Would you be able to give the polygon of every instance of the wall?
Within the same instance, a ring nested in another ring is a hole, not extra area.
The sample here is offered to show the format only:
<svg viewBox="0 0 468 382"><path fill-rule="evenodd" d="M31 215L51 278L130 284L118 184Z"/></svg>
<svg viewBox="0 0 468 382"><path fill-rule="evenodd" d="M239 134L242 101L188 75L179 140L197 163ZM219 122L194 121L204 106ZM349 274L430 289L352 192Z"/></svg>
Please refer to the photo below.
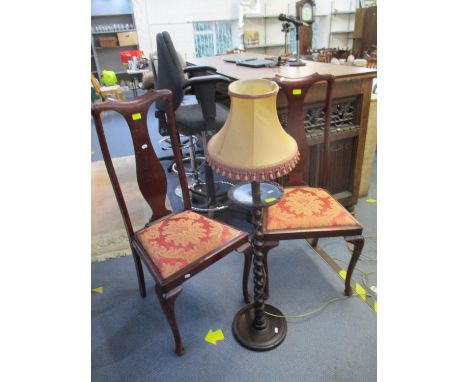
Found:
<svg viewBox="0 0 468 382"><path fill-rule="evenodd" d="M132 0L92 0L91 3L91 15L103 15L113 14L132 13Z"/></svg>
<svg viewBox="0 0 468 382"><path fill-rule="evenodd" d="M147 55L156 49L156 34L165 30L170 33L177 50L181 51L187 58L193 56L195 51L194 44L192 23L199 21L230 20L235 20L238 14L237 5L239 0L225 0L221 1L209 0L177 0L173 2L166 0L133 0L135 17L141 47Z"/></svg>
<svg viewBox="0 0 468 382"><path fill-rule="evenodd" d="M167 0L133 0L134 15L141 49L148 55L156 49L155 35L163 31L168 31L171 35L177 50L181 51L186 57L194 56L193 22L204 21L227 20L238 21L238 8L239 0L176 0L172 2ZM318 32L315 41L314 47L328 47L329 42L330 20L334 17L333 23L333 29L348 28L348 16L337 16L331 16L332 0L316 0L317 28ZM266 19L266 28L262 19L246 19L245 28L260 30L260 42L273 43L280 43L284 41L284 35L281 31L281 23L276 19ZM260 0L260 10L262 15L276 15L280 13L295 15L295 4L297 0ZM334 0L334 8L341 10L355 8L356 0ZM333 42L343 47L346 42L346 36L337 36L337 41ZM354 26L354 14L350 18L352 29ZM233 38L237 37L233 29Z"/></svg>

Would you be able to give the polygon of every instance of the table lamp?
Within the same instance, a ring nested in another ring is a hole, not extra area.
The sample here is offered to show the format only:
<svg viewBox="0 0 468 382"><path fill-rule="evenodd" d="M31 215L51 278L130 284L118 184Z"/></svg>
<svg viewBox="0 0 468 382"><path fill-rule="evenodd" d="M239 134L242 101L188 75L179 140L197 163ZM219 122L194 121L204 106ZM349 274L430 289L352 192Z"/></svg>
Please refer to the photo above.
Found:
<svg viewBox="0 0 468 382"><path fill-rule="evenodd" d="M299 159L299 153L296 141L285 132L279 121L276 106L276 98L279 88L275 82L261 79L235 81L229 85L228 92L231 98L231 108L227 119L221 130L210 139L207 146L207 160L213 169L230 179L242 181L229 191L229 197L235 203L251 208L253 219L253 236L251 240L254 254L254 303L243 308L234 317L232 330L235 337L241 345L253 350L270 350L277 346L284 340L287 330L286 320L277 308L264 304L263 294L264 280L262 220L263 209L278 202L284 194L280 185L271 181L292 171Z"/></svg>

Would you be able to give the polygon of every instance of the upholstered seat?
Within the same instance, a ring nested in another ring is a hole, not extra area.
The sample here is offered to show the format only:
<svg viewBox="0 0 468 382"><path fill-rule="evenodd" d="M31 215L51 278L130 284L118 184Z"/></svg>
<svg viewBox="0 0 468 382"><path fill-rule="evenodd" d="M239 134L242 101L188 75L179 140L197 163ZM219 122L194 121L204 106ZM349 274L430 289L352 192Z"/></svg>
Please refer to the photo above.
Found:
<svg viewBox="0 0 468 382"><path fill-rule="evenodd" d="M184 135L192 135L199 134L206 129L206 121L203 116L201 104L192 104L180 108L175 111L175 117L178 130ZM228 116L228 110L223 105L216 103L216 108L215 127L217 131L222 127Z"/></svg>
<svg viewBox="0 0 468 382"><path fill-rule="evenodd" d="M241 237L244 233L214 220L207 218L202 215L187 210L170 216L161 221L159 221L136 233L139 240L148 254L151 258L163 277L167 278L195 261L199 258L216 249L234 238Z"/></svg>
<svg viewBox="0 0 468 382"><path fill-rule="evenodd" d="M268 208L265 214L265 231L270 231L290 229L296 229L325 228L351 226L360 227L360 225L346 209L338 202L325 190L321 188L303 187L291 187L285 189L285 194L279 203Z"/></svg>

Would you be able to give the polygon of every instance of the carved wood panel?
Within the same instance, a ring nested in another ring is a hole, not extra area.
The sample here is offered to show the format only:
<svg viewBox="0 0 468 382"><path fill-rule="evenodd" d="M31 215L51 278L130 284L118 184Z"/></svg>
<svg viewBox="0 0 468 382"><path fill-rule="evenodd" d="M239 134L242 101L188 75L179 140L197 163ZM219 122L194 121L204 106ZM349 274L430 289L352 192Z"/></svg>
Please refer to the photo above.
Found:
<svg viewBox="0 0 468 382"><path fill-rule="evenodd" d="M359 133L358 116L358 97L334 100L332 113L330 137L330 161L328 190L334 194L340 194L339 200L346 206L353 191L354 171ZM319 178L322 163L323 149L324 103L304 105L304 126L309 147L309 160L305 175L308 180L310 186L318 186ZM279 119L283 127L287 130L287 109L279 109L278 113Z"/></svg>

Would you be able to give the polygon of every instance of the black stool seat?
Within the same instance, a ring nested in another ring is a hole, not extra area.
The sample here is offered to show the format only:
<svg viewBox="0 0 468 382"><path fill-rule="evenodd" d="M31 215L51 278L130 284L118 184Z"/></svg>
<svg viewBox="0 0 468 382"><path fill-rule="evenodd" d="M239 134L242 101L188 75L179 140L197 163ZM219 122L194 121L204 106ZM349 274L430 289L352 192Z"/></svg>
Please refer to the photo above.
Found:
<svg viewBox="0 0 468 382"><path fill-rule="evenodd" d="M188 105L178 108L175 112L175 118L178 131L186 136L199 134L203 131L206 131L206 121L203 116L201 104L191 104L193 105ZM217 103L216 104L215 130L218 131L223 125L227 118L229 110L224 105Z"/></svg>
<svg viewBox="0 0 468 382"><path fill-rule="evenodd" d="M228 116L228 110L220 104L216 104L216 89L218 85L225 85L230 82L229 78L216 74L216 68L205 66L190 66L183 68L170 36L166 31L156 35L158 62L158 89L169 89L172 93L173 100L172 105L174 111L176 124L178 132L186 136L200 135L203 147L203 151L205 154L210 131L218 131L223 125ZM201 202L199 207L191 206L195 210L212 212L229 206L220 202L213 171L208 163L204 163L204 182L199 182L196 166L196 159L193 154L190 158L194 171L194 184L190 189L192 196L196 195ZM194 93L197 104L190 104L185 96L186 90ZM160 100L156 105L159 110L165 111L166 105L165 100Z"/></svg>

